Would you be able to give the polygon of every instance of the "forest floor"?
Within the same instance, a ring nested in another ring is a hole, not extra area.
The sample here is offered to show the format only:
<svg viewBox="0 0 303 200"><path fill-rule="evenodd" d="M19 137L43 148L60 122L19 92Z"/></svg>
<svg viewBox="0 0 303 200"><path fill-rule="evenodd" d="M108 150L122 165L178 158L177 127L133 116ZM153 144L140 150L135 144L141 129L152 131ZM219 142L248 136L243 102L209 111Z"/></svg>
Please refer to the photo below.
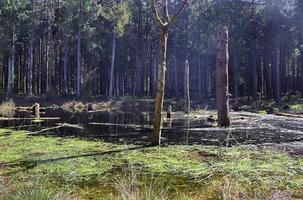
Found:
<svg viewBox="0 0 303 200"><path fill-rule="evenodd" d="M0 199L17 199L18 195L22 194L24 199L31 194L41 195L56 196L62 199L149 199L195 199L269 199L274 197L298 199L303 199L303 157L290 155L268 147L251 145L226 148L224 147L193 145L173 145L166 147L153 147L134 145L123 145L109 143L98 140L88 140L71 137L54 137L39 135L35 135L25 131L15 131L1 128L0 133L0 189Z"/></svg>
<svg viewBox="0 0 303 200"><path fill-rule="evenodd" d="M144 128L129 124L128 128L107 127L103 129L104 124L94 124L94 129L90 128L87 132L81 130L69 135L63 133L72 129L56 131L52 134L44 132L39 132L35 129L4 128L0 129L0 193L0 199L41 199L41 195L47 199L160 199L191 200L202 199L303 199L303 118L301 118L303 103L302 99L295 97L285 97L278 105L270 101L255 102L245 106L245 99L240 106L240 111L231 113L233 126L229 129L214 128L216 112L213 110L214 100L201 100L193 102L194 111L186 115L182 111L183 102L172 99L167 100L165 106L172 105L175 111L173 118L173 128L168 128L169 121L164 120L163 139L165 145L160 147L151 147L145 142L121 140L124 136L118 133L124 130L136 135L149 134L150 115L134 113L140 120L132 116L127 120L127 111L144 113L153 110L153 99L144 99L122 98L109 101L105 99L95 99L79 100L72 102L66 98L51 102L47 99L30 98L25 100L20 97L14 99L17 106L30 106L36 102L51 109L62 108L74 114L63 116L69 123L81 121L80 125L94 121L98 122L111 119L116 127L121 125L118 119L122 118L124 123L132 122L148 124ZM109 113L113 111L126 112L110 119L109 115L99 117L96 113L87 113L88 104L93 104L94 110ZM97 130L99 135L101 129L105 132L110 130L114 133L108 137L97 137L88 133ZM291 114L294 116L280 116L266 113L272 112L277 114L282 113ZM136 139L141 141L141 137Z"/></svg>

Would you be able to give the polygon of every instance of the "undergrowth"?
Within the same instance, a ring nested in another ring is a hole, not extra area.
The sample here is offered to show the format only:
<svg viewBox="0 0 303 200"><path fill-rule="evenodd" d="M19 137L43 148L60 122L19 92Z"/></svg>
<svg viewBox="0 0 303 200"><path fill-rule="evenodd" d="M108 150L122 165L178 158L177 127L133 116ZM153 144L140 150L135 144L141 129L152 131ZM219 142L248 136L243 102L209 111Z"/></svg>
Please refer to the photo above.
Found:
<svg viewBox="0 0 303 200"><path fill-rule="evenodd" d="M16 107L14 102L12 101L14 100L8 100L10 101L6 101L0 104L0 116L5 117L13 117L15 115L15 111Z"/></svg>

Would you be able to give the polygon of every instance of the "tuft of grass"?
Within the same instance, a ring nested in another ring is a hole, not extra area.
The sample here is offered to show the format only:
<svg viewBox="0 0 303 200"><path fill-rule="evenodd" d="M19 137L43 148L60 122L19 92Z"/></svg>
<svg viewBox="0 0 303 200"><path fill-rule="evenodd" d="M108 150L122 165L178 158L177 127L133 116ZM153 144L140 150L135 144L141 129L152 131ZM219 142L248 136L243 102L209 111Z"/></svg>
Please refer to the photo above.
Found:
<svg viewBox="0 0 303 200"><path fill-rule="evenodd" d="M0 116L5 117L13 117L15 114L16 107L14 102L12 101L14 100L10 100L5 102L4 102L0 104Z"/></svg>
<svg viewBox="0 0 303 200"><path fill-rule="evenodd" d="M134 169L134 168L131 164L124 173L120 176L114 179L113 180L113 184L114 188L117 193L117 199L122 200L155 200L153 199L162 200L169 200L170 196L169 192L170 186L169 184L162 181L162 180L158 181L157 179L153 179L153 177L148 177L144 174L140 174L138 170Z"/></svg>
<svg viewBox="0 0 303 200"><path fill-rule="evenodd" d="M85 104L81 103L83 102L73 101L68 102L64 103L61 107L64 111L74 113L80 113L84 111L85 111L86 107Z"/></svg>
<svg viewBox="0 0 303 200"><path fill-rule="evenodd" d="M4 191L1 199L4 200L70 200L74 199L75 200L77 198L70 197L67 195L61 192L57 192L49 188L42 187L38 186L21 186L15 191Z"/></svg>

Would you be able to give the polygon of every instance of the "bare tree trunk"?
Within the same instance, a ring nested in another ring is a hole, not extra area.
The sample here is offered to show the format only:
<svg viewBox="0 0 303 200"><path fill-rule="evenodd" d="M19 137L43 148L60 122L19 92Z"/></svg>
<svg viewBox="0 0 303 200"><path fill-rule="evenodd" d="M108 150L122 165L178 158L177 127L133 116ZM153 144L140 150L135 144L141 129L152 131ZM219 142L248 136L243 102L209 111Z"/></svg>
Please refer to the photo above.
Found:
<svg viewBox="0 0 303 200"><path fill-rule="evenodd" d="M82 77L81 70L81 28L79 23L78 33L77 50L77 96L80 97L81 95L81 88L82 86L81 81L82 83L81 78Z"/></svg>
<svg viewBox="0 0 303 200"><path fill-rule="evenodd" d="M68 94L68 70L69 54L69 39L67 36L65 43L64 56L63 73L63 92L64 94Z"/></svg>
<svg viewBox="0 0 303 200"><path fill-rule="evenodd" d="M174 91L176 99L178 96L178 68L177 70L178 64L177 59L175 54L174 63Z"/></svg>
<svg viewBox="0 0 303 200"><path fill-rule="evenodd" d="M165 82L166 60L167 47L168 31L173 24L177 17L180 15L187 4L187 0L184 0L174 16L170 19L168 12L168 0L162 0L162 5L164 18L165 18L163 23L158 12L156 8L156 0L151 0L152 13L160 29L160 34L159 57L158 72L157 83L157 87L155 104L154 121L154 126L152 138L152 145L160 145L161 139L162 114L163 103L164 97Z"/></svg>
<svg viewBox="0 0 303 200"><path fill-rule="evenodd" d="M162 116L162 112L164 96L165 80L166 62L167 42L168 36L168 32L165 30L161 30L160 37L159 61L158 67L157 88L156 92L155 109L155 114L153 135L152 142L155 145L160 145L161 136Z"/></svg>
<svg viewBox="0 0 303 200"><path fill-rule="evenodd" d="M300 57L300 68L301 74L299 82L300 80L300 87L301 85L300 89L301 93L301 97L303 98L303 51L301 50L302 51ZM303 31L301 34L301 39L303 42Z"/></svg>
<svg viewBox="0 0 303 200"><path fill-rule="evenodd" d="M252 12L253 12L252 15L253 21L252 19L250 38L251 38L251 42L250 46L251 50L250 58L251 64L251 76L250 76L252 80L251 79L252 88L251 86L252 92L252 96L254 100L257 100L258 98L258 94L257 96L258 90L258 82L257 63L257 36L256 13L256 6L254 0L252 0L253 7Z"/></svg>
<svg viewBox="0 0 303 200"><path fill-rule="evenodd" d="M226 26L224 26L219 28L217 42L218 53L217 56L217 99L218 119L218 126L222 126L226 127L230 126L229 107L229 101L228 80L228 62L229 58L228 49L228 30Z"/></svg>
<svg viewBox="0 0 303 200"><path fill-rule="evenodd" d="M201 99L202 96L202 76L201 61L201 57L199 52L198 61L198 94Z"/></svg>
<svg viewBox="0 0 303 200"><path fill-rule="evenodd" d="M14 87L14 62L15 58L14 56L15 52L14 37L14 30L15 28L13 24L11 39L10 50L10 56L8 62L8 75L7 90L7 94L10 95L13 93Z"/></svg>
<svg viewBox="0 0 303 200"><path fill-rule="evenodd" d="M114 29L113 34L113 39L112 43L113 41L112 52L112 58L111 63L110 76L109 91L109 98L112 98L113 94L113 90L114 76L114 69L115 61L116 45L116 32Z"/></svg>
<svg viewBox="0 0 303 200"><path fill-rule="evenodd" d="M34 35L33 24L31 29L30 36L29 46L28 55L28 74L27 87L27 91L29 95L33 95L33 57Z"/></svg>
<svg viewBox="0 0 303 200"><path fill-rule="evenodd" d="M116 75L115 81L116 79L115 89L116 87L115 92L116 90L116 96L118 96L119 98L120 94L120 80L118 72Z"/></svg>
<svg viewBox="0 0 303 200"><path fill-rule="evenodd" d="M280 84L280 43L279 45L280 41L279 36L278 36L276 44L276 53L275 57L276 63L275 63L274 80L275 84L273 85L275 85L274 92L274 98L276 102L279 102L280 100L280 95L281 91Z"/></svg>
<svg viewBox="0 0 303 200"><path fill-rule="evenodd" d="M189 86L189 64L188 60L186 60L185 65L185 69L184 84L184 91L185 107L185 111L187 114L190 110L190 101Z"/></svg>
<svg viewBox="0 0 303 200"><path fill-rule="evenodd" d="M49 35L45 38L47 38L46 41L46 47L45 51L46 61L45 76L45 82L46 86L45 84L46 93L49 93L50 91L50 79L49 81L50 77L50 71L49 73L50 69L49 71L50 65L50 60L49 56L50 58L49 52L50 40L49 42L50 38Z"/></svg>
<svg viewBox="0 0 303 200"><path fill-rule="evenodd" d="M237 58L235 55L234 59L233 72L234 73L233 78L233 86L234 92L235 106L237 106L239 102L239 78L238 65Z"/></svg>

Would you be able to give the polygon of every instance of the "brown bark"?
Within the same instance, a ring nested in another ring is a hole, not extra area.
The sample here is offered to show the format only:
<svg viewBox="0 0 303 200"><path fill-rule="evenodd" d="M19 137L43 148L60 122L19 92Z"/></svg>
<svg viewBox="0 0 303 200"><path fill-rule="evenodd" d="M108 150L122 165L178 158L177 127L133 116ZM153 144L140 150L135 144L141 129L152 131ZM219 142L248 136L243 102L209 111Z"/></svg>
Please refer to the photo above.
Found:
<svg viewBox="0 0 303 200"><path fill-rule="evenodd" d="M219 28L217 39L217 45L218 50L217 55L217 92L216 90L217 95L217 99L218 121L218 126L222 126L226 127L230 126L229 107L229 101L228 80L228 62L229 58L228 49L228 28L225 26Z"/></svg>
<svg viewBox="0 0 303 200"><path fill-rule="evenodd" d="M167 41L168 37L168 32L164 29L165 30L161 30L160 37L159 61L158 66L157 87L155 105L155 109L154 113L155 113L153 136L152 140L152 144L156 145L160 145L161 139L161 135L162 117L162 113L164 97L165 80L166 62Z"/></svg>
<svg viewBox="0 0 303 200"><path fill-rule="evenodd" d="M158 12L156 8L156 4L157 0L151 0L152 13L160 29L160 34L159 57L158 68L157 87L155 105L154 118L155 116L154 123L154 128L152 138L152 145L160 145L161 139L162 114L163 103L164 97L165 80L166 62L167 42L168 36L168 31L170 27L171 27L173 23L181 13L187 4L187 0L184 0L174 16L170 19L168 12L167 0L163 0L162 2L163 14L165 17L164 21L162 21Z"/></svg>
<svg viewBox="0 0 303 200"><path fill-rule="evenodd" d="M35 103L32 108L34 116L36 117L34 118L40 118L40 104L39 103Z"/></svg>

